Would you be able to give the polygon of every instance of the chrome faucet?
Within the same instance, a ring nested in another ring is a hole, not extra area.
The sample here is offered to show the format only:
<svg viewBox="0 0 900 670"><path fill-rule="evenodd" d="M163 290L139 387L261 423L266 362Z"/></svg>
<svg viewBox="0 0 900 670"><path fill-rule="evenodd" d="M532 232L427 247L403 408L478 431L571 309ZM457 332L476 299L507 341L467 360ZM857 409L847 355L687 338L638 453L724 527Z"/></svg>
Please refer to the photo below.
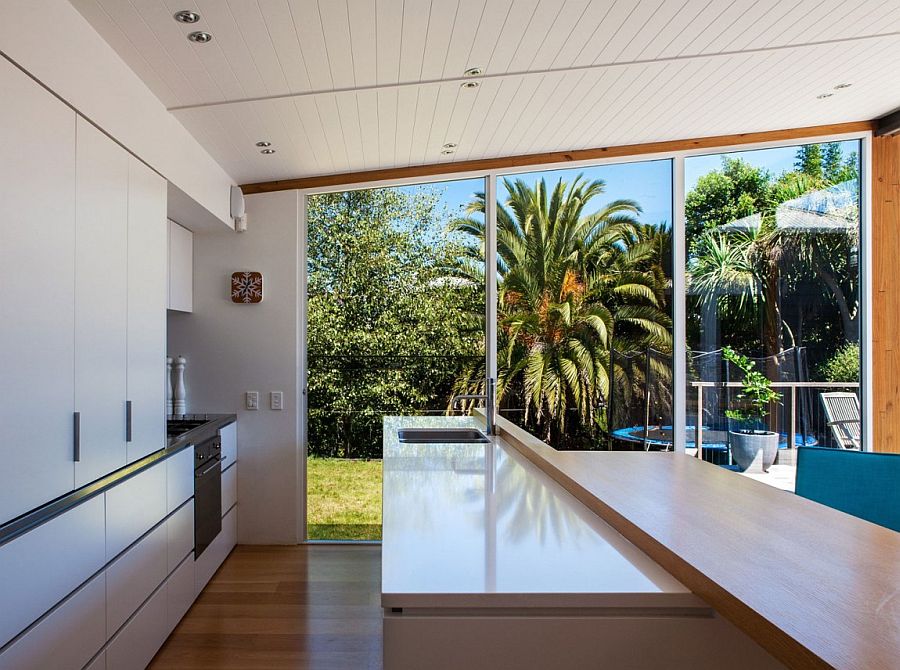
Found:
<svg viewBox="0 0 900 670"><path fill-rule="evenodd" d="M496 430L495 425L495 413L496 383L495 379L488 377L485 381L485 394L462 394L453 396L450 403L451 409L455 408L461 401L468 400L485 400L485 417L486 421L485 432L486 435L494 435Z"/></svg>

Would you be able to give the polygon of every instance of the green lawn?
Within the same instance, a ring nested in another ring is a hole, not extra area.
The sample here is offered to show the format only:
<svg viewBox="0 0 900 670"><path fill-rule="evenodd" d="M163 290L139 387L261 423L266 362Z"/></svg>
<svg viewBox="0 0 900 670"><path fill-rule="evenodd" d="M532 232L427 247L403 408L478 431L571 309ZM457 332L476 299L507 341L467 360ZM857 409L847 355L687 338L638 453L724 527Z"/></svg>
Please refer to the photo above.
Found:
<svg viewBox="0 0 900 670"><path fill-rule="evenodd" d="M308 537L312 540L381 540L382 460L354 460L310 457L307 462Z"/></svg>

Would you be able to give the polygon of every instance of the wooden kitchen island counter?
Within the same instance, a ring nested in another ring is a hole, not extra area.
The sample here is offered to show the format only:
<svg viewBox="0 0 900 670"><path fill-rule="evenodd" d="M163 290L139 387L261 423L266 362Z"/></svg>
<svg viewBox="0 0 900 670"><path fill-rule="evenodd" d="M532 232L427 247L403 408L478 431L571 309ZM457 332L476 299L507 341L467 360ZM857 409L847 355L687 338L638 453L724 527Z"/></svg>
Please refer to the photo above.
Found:
<svg viewBox="0 0 900 670"><path fill-rule="evenodd" d="M894 670L900 666L900 534L690 457L672 453L598 452L558 452L509 422L499 418L501 437L653 560L790 668L838 668L842 670Z"/></svg>

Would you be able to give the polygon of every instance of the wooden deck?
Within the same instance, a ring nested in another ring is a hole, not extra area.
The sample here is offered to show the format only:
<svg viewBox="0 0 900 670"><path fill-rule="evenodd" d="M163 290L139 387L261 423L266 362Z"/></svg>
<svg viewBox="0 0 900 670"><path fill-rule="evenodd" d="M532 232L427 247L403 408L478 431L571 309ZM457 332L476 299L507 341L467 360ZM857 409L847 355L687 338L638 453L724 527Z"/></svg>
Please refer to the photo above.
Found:
<svg viewBox="0 0 900 670"><path fill-rule="evenodd" d="M380 606L381 546L302 545L286 547L237 546L150 665L153 670L189 670L212 669L245 670L314 669L319 670L382 669L382 611Z"/></svg>

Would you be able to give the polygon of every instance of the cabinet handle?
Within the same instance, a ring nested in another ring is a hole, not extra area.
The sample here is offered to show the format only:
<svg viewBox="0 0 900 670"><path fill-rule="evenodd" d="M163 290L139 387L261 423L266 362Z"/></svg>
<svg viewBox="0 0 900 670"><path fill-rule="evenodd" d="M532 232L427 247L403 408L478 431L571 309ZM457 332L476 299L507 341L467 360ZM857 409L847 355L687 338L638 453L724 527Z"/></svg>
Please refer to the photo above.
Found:
<svg viewBox="0 0 900 670"><path fill-rule="evenodd" d="M73 413L73 456L74 462L80 462L81 451L80 420L80 412L77 411Z"/></svg>
<svg viewBox="0 0 900 670"><path fill-rule="evenodd" d="M126 402L126 442L132 442L132 417L133 413L132 408L132 401L128 400Z"/></svg>

